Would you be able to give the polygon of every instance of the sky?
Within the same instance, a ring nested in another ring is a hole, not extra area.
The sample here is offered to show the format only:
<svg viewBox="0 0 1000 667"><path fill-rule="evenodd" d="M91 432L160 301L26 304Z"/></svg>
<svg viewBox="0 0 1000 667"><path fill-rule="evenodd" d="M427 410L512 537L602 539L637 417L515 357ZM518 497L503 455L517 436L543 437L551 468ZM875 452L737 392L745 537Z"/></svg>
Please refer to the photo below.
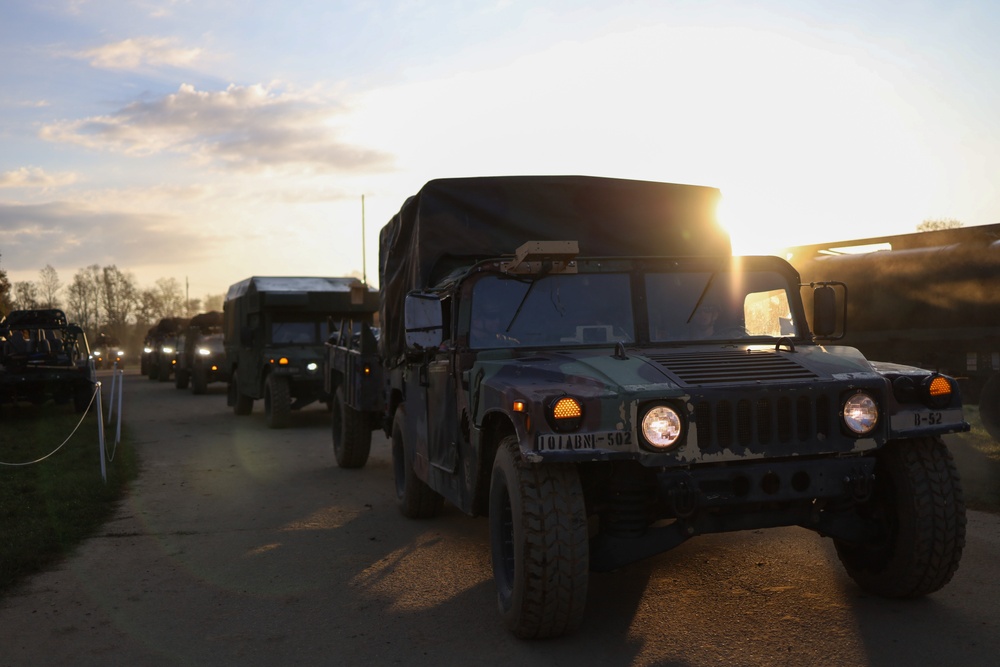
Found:
<svg viewBox="0 0 1000 667"><path fill-rule="evenodd" d="M739 253L764 254L792 245L911 232L925 219L953 219L967 226L1000 223L1000 132L995 131L1000 112L1000 4L990 0L828 2L808 0L721 1L371 0L1 0L0 5L0 266L12 281L38 280L41 268L52 265L65 285L85 265L115 266L132 274L141 288L174 277L195 298L218 294L249 275L358 276L377 286L378 231L407 198L433 178L525 174L579 174L715 186L723 191L722 218Z"/></svg>

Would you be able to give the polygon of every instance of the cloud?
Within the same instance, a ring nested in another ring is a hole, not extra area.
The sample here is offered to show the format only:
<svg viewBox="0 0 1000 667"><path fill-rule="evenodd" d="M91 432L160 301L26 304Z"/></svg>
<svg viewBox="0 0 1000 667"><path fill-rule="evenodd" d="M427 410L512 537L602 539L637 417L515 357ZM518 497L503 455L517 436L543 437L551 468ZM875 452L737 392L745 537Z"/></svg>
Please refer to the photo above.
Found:
<svg viewBox="0 0 1000 667"><path fill-rule="evenodd" d="M261 171L267 169L294 169L324 172L337 170L386 171L392 167L393 160L390 154L341 142L335 125L343 109L341 105L314 95L275 92L262 85L242 86L231 85L221 92L197 91L193 85L183 84L177 92L158 99L136 101L109 115L57 122L43 127L39 134L43 139L139 156L170 152L186 155L202 164L216 164L235 171Z"/></svg>
<svg viewBox="0 0 1000 667"><path fill-rule="evenodd" d="M0 188L45 188L69 185L77 181L77 174L71 172L49 173L38 167L22 167L12 171L0 172Z"/></svg>
<svg viewBox="0 0 1000 667"><path fill-rule="evenodd" d="M148 37L140 37L128 39L75 53L75 57L86 60L94 67L115 70L136 70L146 66L191 67L204 54L200 48L183 48L177 45L177 40L170 38Z"/></svg>
<svg viewBox="0 0 1000 667"><path fill-rule="evenodd" d="M161 264L165 258L182 258L186 261L196 262L209 256L214 246L211 237L184 227L179 216L97 210L72 202L51 202L33 205L20 205L0 202L0 249L4 268L13 271L38 270L47 263L57 267L81 267L96 263L103 265L115 264L129 269L148 264Z"/></svg>

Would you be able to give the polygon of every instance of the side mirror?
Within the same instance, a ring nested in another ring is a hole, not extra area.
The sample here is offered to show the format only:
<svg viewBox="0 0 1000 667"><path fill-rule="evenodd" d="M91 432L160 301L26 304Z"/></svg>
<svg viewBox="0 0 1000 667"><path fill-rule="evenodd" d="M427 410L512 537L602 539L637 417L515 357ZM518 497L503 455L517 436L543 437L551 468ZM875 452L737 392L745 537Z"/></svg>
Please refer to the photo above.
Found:
<svg viewBox="0 0 1000 667"><path fill-rule="evenodd" d="M818 284L813 291L813 333L817 338L835 339L843 337L843 331L846 326L846 285L838 282L834 283L826 282ZM839 334L837 329L839 307L836 291L832 285L838 285L844 289L843 312L841 330Z"/></svg>
<svg viewBox="0 0 1000 667"><path fill-rule="evenodd" d="M406 296L404 306L404 317L405 339L406 345L409 350L432 349L439 347L443 340L443 315L441 302L435 295L412 293Z"/></svg>

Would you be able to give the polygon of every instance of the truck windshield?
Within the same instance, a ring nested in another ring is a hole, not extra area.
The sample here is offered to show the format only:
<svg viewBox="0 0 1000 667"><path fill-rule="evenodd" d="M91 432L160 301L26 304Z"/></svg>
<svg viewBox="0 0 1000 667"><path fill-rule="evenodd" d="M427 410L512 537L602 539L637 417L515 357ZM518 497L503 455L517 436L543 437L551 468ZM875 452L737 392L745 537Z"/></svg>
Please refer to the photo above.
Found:
<svg viewBox="0 0 1000 667"><path fill-rule="evenodd" d="M327 334L327 326L325 322L272 322L271 329L271 344L319 344L326 340Z"/></svg>
<svg viewBox="0 0 1000 667"><path fill-rule="evenodd" d="M480 280L474 285L469 338L470 348L587 345L634 341L634 321L628 274L573 274L524 279L491 275Z"/></svg>
<svg viewBox="0 0 1000 667"><path fill-rule="evenodd" d="M777 272L745 272L678 271L645 274L648 307L649 337L652 342L683 342L710 339L723 339L796 337L798 330L791 313L788 281Z"/></svg>
<svg viewBox="0 0 1000 667"><path fill-rule="evenodd" d="M619 343L632 344L637 341L633 305L641 302L633 299L629 273L581 273L529 278L494 275L483 276L474 286L469 325L469 346L476 349L520 347L594 345ZM793 320L791 304L798 296L784 275L774 271L680 270L644 273L648 329L640 338L653 343L684 343L711 340L773 339L799 336L801 326Z"/></svg>

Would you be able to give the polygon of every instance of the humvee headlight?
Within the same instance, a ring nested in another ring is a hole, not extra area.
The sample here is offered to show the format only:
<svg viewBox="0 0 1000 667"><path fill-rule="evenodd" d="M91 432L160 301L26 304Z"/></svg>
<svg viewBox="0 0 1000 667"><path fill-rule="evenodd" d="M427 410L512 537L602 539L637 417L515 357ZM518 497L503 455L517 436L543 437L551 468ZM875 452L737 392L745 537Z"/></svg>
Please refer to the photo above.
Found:
<svg viewBox="0 0 1000 667"><path fill-rule="evenodd" d="M923 386L925 398L925 403L932 408L942 408L948 405L951 401L953 390L952 384L946 377L934 374L928 377Z"/></svg>
<svg viewBox="0 0 1000 667"><path fill-rule="evenodd" d="M650 447L660 450L667 449L678 443L680 438L683 422L678 412L668 405L655 405L647 411L642 420L641 425L642 434L645 441Z"/></svg>
<svg viewBox="0 0 1000 667"><path fill-rule="evenodd" d="M149 354L149 353L153 352L153 349L149 347L144 347L143 350L144 353Z"/></svg>
<svg viewBox="0 0 1000 667"><path fill-rule="evenodd" d="M578 429L582 422L583 412L581 403L577 399L566 396L562 396L552 401L549 405L548 415L550 423L555 430L563 432L572 431Z"/></svg>
<svg viewBox="0 0 1000 667"><path fill-rule="evenodd" d="M851 432L858 435L865 435L873 430L878 421L878 406L872 397L864 393L855 393L845 401L843 408L843 422Z"/></svg>
<svg viewBox="0 0 1000 667"><path fill-rule="evenodd" d="M94 350L93 352L93 356L99 357L102 356L102 352L99 350Z"/></svg>
<svg viewBox="0 0 1000 667"><path fill-rule="evenodd" d="M120 350L116 352L116 356L120 358L123 358L125 355L124 351L123 351Z"/></svg>
<svg viewBox="0 0 1000 667"><path fill-rule="evenodd" d="M211 350L208 348L203 347L199 347L197 350L197 354L201 356L207 356L211 355Z"/></svg>
<svg viewBox="0 0 1000 667"><path fill-rule="evenodd" d="M309 372L314 372L318 369L318 365L314 362L309 362L306 367Z"/></svg>
<svg viewBox="0 0 1000 667"><path fill-rule="evenodd" d="M175 350L171 347L166 346L161 349L162 353L167 354L172 354Z"/></svg>

